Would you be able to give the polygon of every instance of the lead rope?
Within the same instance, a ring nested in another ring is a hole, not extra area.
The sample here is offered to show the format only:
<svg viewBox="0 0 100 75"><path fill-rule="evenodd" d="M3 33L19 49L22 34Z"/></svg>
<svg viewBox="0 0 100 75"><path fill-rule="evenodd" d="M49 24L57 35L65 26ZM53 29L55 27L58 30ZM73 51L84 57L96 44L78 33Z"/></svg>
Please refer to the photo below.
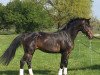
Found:
<svg viewBox="0 0 100 75"><path fill-rule="evenodd" d="M97 51L96 47L94 51L94 49L92 46L91 50L96 53L99 54L100 54L100 52L95 51L96 49ZM81 44L88 48L90 47L85 44L81 42Z"/></svg>
<svg viewBox="0 0 100 75"><path fill-rule="evenodd" d="M91 58L91 66L93 62L92 57L92 40L90 40L89 43L89 48L90 52L91 56L90 54Z"/></svg>
<svg viewBox="0 0 100 75"><path fill-rule="evenodd" d="M78 45L79 57L80 55L80 40L76 40L78 41Z"/></svg>

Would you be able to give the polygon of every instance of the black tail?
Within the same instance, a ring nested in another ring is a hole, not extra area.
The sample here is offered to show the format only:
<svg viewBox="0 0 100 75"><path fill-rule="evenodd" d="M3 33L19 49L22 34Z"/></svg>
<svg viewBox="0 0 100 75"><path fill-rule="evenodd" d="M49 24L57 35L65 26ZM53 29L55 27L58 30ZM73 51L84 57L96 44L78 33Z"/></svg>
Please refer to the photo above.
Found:
<svg viewBox="0 0 100 75"><path fill-rule="evenodd" d="M13 58L14 58L16 50L20 45L21 43L21 35L18 36L14 39L10 45L4 53L0 58L0 63L5 64L3 65L8 65Z"/></svg>

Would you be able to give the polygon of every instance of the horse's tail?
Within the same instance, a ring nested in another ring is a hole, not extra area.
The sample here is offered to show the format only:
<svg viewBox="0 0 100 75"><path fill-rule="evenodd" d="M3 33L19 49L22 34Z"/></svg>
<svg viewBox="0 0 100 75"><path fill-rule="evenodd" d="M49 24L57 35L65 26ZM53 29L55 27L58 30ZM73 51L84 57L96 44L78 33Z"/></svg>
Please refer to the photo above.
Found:
<svg viewBox="0 0 100 75"><path fill-rule="evenodd" d="M21 43L21 39L22 35L17 36L15 39L14 39L10 45L4 53L0 58L0 63L2 63L4 65L8 65L13 58L14 58L16 50L20 45Z"/></svg>

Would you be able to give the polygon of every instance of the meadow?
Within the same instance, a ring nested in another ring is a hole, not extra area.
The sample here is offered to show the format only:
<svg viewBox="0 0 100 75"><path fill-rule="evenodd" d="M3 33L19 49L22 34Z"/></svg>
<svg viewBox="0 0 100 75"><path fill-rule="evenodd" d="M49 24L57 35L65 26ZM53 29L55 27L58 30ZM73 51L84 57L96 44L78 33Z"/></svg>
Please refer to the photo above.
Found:
<svg viewBox="0 0 100 75"><path fill-rule="evenodd" d="M89 48L90 46L90 41L84 36L80 36L80 35L76 38L75 42L75 46L71 53L69 58L68 71L68 75L100 75L100 54L97 53L93 51ZM35 75L57 75L59 68L60 59L61 55L59 54L50 54L42 52L38 50L37 49L33 57L32 62L32 66L34 74ZM23 50L22 46L20 47L19 47L16 53L15 57L8 66L2 66L4 65L0 64L0 75L19 75L19 66L20 60L23 55ZM0 57L9 45L11 42L17 35L0 35ZM91 43L92 43L92 44L91 48L96 51L100 53L100 40L93 39ZM25 66L25 75L30 75L28 74L27 65L25 65ZM87 47L82 44L80 43L83 43L87 45Z"/></svg>

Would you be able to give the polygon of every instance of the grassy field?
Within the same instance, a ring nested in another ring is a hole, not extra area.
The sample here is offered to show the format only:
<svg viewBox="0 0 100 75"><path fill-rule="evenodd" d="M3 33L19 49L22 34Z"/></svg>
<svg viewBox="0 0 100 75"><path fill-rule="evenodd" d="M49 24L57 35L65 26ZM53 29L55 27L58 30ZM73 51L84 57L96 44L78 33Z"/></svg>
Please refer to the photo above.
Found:
<svg viewBox="0 0 100 75"><path fill-rule="evenodd" d="M89 44L90 44L89 40L83 36L78 36L75 41L75 45L74 50L72 50L69 60L68 69L68 75L100 75L100 54L99 54L96 53L89 49ZM59 67L60 59L60 54L50 54L42 52L38 50L37 50L34 55L33 57L32 66L33 64L32 68L33 66L34 75L57 75ZM22 47L19 47L16 53L15 57L8 66L2 66L4 65L0 64L0 75L19 75L19 62L23 54L23 50ZM5 50L9 45L16 35L0 35L0 56L2 55ZM96 39L92 40L92 49L94 49L94 50L99 52L100 53L100 40L94 40ZM28 75L27 66L26 64L25 67L25 75ZM85 47L85 46L81 44L81 42L86 44L88 47Z"/></svg>

